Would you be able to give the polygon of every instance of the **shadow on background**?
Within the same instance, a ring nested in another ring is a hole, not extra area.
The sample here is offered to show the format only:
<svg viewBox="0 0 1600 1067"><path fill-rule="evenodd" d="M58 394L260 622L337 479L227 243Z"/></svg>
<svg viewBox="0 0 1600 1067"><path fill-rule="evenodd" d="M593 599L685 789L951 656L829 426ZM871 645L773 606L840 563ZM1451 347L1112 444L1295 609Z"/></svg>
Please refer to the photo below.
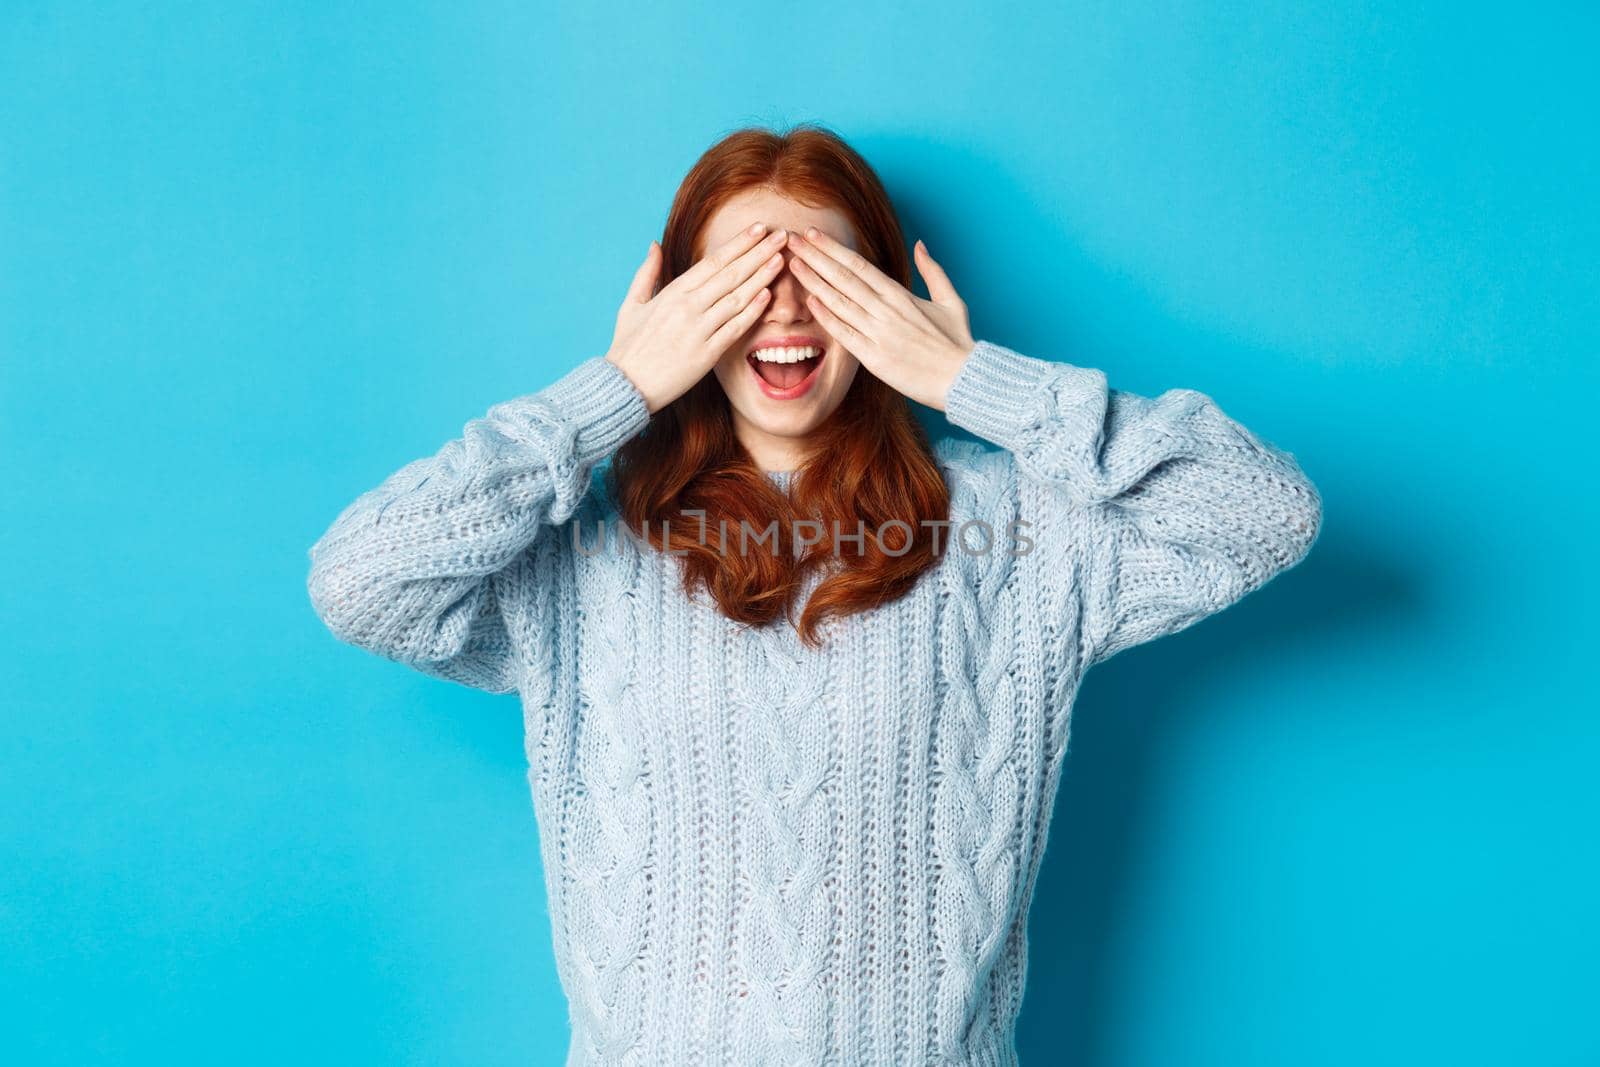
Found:
<svg viewBox="0 0 1600 1067"><path fill-rule="evenodd" d="M1397 561L1385 559L1376 546L1325 528L1307 560L1228 610L1178 634L1124 652L1089 672L1074 710L1072 729L1045 860L1036 886L1031 913L1029 980L1017 1034L1023 1062L1064 1063L1087 1067L1111 1061L1102 1042L1111 1019L1127 1019L1112 1001L1116 962L1112 954L1125 925L1124 904L1135 877L1135 859L1145 852L1156 759L1171 734L1195 730L1196 706L1211 686L1232 682L1294 646L1316 644L1364 625L1380 614L1392 618L1415 614L1420 600Z"/></svg>
<svg viewBox="0 0 1600 1067"><path fill-rule="evenodd" d="M1083 1067L1113 1062L1105 1038L1125 1015L1114 1002L1115 949L1138 856L1145 850L1156 759L1171 734L1192 731L1200 695L1214 685L1232 682L1293 646L1315 645L1383 620L1386 632L1415 625L1423 597L1399 558L1359 535L1361 502L1330 494L1330 486L1359 483L1359 476L1320 468L1308 471L1324 494L1325 526L1307 559L1233 607L1178 634L1126 651L1088 673L1076 702L1068 752L1054 806L1050 839L1031 905L1029 977L1017 1035L1023 1063L1060 1063ZM1175 320L1127 278L1119 278L1086 257L1063 221L1045 215L999 164L932 141L865 137L867 156L899 161L898 170L884 174L910 242L924 238L968 304L975 338L991 339L1029 355L1106 368L1111 386L1154 394L1167 387L1192 387L1211 394L1231 415L1244 397L1272 397L1273 368L1286 358ZM970 203L977 219L1003 203L1011 214L1003 246L950 211L950 203ZM919 408L918 416L932 436L974 437L931 409ZM1214 390L1206 381L1256 376L1255 386ZM1302 458L1294 443L1262 430L1262 436ZM1077 293L1098 294L1093 307L1079 303ZM1110 363L1126 359L1130 374L1119 375ZM920 175L939 175L936 193Z"/></svg>

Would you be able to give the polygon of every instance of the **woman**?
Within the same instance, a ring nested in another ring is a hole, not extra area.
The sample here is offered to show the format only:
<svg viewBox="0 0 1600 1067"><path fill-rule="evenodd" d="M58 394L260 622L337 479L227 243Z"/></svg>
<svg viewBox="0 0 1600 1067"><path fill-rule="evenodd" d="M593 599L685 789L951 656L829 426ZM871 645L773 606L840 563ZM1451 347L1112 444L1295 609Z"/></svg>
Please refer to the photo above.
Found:
<svg viewBox="0 0 1600 1067"><path fill-rule="evenodd" d="M435 455L410 463L350 504L311 550L309 595L335 636L433 675L496 693L519 691L559 969L573 1028L568 1064L1010 1064L1026 966L1026 922L1078 686L1089 666L1225 608L1305 556L1320 529L1321 498L1295 462L1188 389L1148 398L1109 389L1100 370L1028 357L971 336L964 303L920 240L914 254L931 299L915 298L896 214L871 167L827 129L803 125L784 134L741 130L709 149L688 175L619 312L612 346L542 389L496 404ZM907 401L925 403L983 441L927 440Z"/></svg>

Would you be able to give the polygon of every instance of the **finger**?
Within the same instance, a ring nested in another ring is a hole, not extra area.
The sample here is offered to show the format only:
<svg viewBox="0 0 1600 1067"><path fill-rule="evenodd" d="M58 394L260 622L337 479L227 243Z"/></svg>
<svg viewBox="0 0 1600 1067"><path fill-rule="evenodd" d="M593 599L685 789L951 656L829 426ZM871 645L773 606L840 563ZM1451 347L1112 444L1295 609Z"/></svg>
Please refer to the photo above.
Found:
<svg viewBox="0 0 1600 1067"><path fill-rule="evenodd" d="M820 282L832 292L842 295L874 317L888 317L889 311L882 297L857 274L806 242L790 242L797 255L791 263L791 268L807 290L817 291L816 285Z"/></svg>
<svg viewBox="0 0 1600 1067"><path fill-rule="evenodd" d="M836 289L814 271L809 271L802 261L792 261L791 268L809 293L808 306L814 301L818 302L837 319L849 323L854 331L872 333L879 321L848 296Z"/></svg>
<svg viewBox="0 0 1600 1067"><path fill-rule="evenodd" d="M914 249L914 254L918 268L928 288L930 298L934 303L962 305L962 301L945 271L932 257L923 241L919 238Z"/></svg>
<svg viewBox="0 0 1600 1067"><path fill-rule="evenodd" d="M760 242L768 234L765 223L756 223L739 232L684 271L679 280L686 289L697 288L718 271L725 267Z"/></svg>
<svg viewBox="0 0 1600 1067"><path fill-rule="evenodd" d="M782 270L783 260L781 253L775 252L761 263L754 273L737 288L715 301L707 310L707 318L714 329L747 306L758 290L765 290Z"/></svg>
<svg viewBox="0 0 1600 1067"><path fill-rule="evenodd" d="M816 295L807 295L806 304L821 325L850 352L859 357L866 346L867 338L860 330L836 314Z"/></svg>
<svg viewBox="0 0 1600 1067"><path fill-rule="evenodd" d="M763 286L759 288L740 311L712 333L707 346L720 357L739 338L749 330L770 302L771 290Z"/></svg>
<svg viewBox="0 0 1600 1067"><path fill-rule="evenodd" d="M656 281L660 272L661 257L658 243L652 239L646 258L637 270L630 284L627 294L627 300L639 303L647 303L654 294Z"/></svg>
<svg viewBox="0 0 1600 1067"><path fill-rule="evenodd" d="M768 258L779 253L785 242L785 230L776 230L743 254L714 274L705 282L694 289L696 302L703 308L711 307L728 294L734 291L767 264Z"/></svg>
<svg viewBox="0 0 1600 1067"><path fill-rule="evenodd" d="M871 289L885 299L889 299L906 290L893 279L888 277L864 256L816 227L809 227L805 234L805 242L820 250L824 256L860 277Z"/></svg>

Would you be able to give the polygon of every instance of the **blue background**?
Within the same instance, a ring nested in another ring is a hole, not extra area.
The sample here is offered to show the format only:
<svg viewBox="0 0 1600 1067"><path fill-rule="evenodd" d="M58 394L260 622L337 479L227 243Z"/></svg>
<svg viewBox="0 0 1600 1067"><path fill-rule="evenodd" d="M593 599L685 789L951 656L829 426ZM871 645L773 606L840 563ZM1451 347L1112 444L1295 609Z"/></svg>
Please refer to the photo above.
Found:
<svg viewBox="0 0 1600 1067"><path fill-rule="evenodd" d="M407 460L432 452L495 401L539 387L608 344L616 306L687 167L718 136L741 124L824 120L862 149L969 301L977 334L1039 356L1097 365L1122 389L1196 388L1299 459L1325 495L1326 527L1310 559L1231 611L1107 664L1086 681L1033 917L1030 986L1019 1030L1025 1063L1087 1066L1600 1063L1595 648L1597 168L1596 17L1573 4L1465 5L973 4L924 0L863 12L852 2L720 14L664 3L598 13L491 3L48 5L11 0L0 17L0 438L5 458L3 716L0 720L0 1009L7 1063L556 1064L566 1048L515 698L476 694L338 644L316 622L304 590L308 547L346 502Z"/></svg>

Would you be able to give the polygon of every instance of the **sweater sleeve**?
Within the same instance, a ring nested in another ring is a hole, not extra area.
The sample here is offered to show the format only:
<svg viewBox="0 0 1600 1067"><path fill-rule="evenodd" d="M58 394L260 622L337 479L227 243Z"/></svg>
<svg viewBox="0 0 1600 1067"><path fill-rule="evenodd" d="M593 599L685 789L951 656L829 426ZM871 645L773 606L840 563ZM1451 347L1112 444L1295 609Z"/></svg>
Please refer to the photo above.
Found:
<svg viewBox="0 0 1600 1067"><path fill-rule="evenodd" d="M1320 529L1321 496L1291 455L1259 439L1199 391L1175 388L1151 398L1109 388L1103 371L1031 358L989 342L978 343L947 393L948 420L1010 451L1021 515L1051 566L1034 568L1046 589L1047 609L1060 621L1078 611L1078 651L1084 668L1141 643L1178 631L1236 602L1306 556Z"/></svg>
<svg viewBox="0 0 1600 1067"><path fill-rule="evenodd" d="M496 693L510 693L518 687L519 653L508 627L507 593L527 579L516 570L527 564L527 549L572 515L587 491L591 468L645 426L649 417L644 399L622 371L602 357L590 358L541 390L503 401L465 424L463 433L431 456L411 461L349 504L311 548L307 588L316 614L338 639L444 679ZM556 619L518 616L534 640L547 639ZM518 602L526 612L555 616L552 597L533 597Z"/></svg>

